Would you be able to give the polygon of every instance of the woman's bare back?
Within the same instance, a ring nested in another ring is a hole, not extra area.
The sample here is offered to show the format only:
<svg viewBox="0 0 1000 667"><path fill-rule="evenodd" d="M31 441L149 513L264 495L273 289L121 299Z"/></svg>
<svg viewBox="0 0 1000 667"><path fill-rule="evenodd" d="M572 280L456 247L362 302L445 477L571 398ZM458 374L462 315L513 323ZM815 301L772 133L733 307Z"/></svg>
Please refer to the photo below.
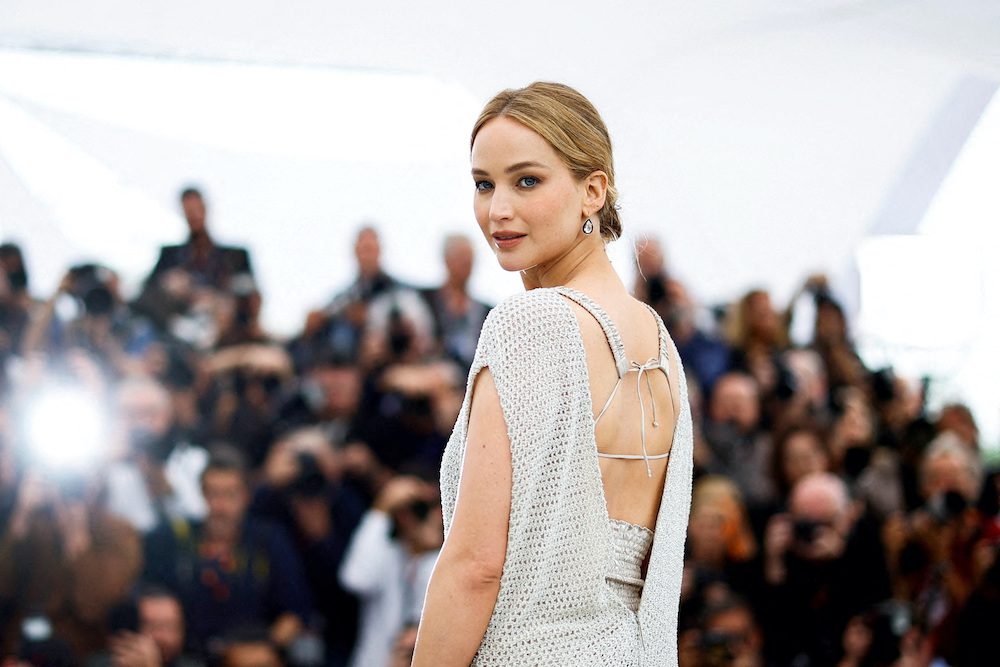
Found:
<svg viewBox="0 0 1000 667"><path fill-rule="evenodd" d="M612 349L601 325L589 311L573 301L572 308L577 318L586 353L594 418L598 418L611 393L616 393L595 426L595 436L598 452L607 455L641 456L637 459L625 459L602 456L599 462L609 517L652 529L655 525L665 479L673 439L680 401L676 360L669 354L667 360L670 380L658 369L639 371L634 368L622 377L620 386L615 390L619 377ZM659 324L648 307L630 296L615 303L599 304L620 336L627 363L642 365L660 357ZM643 428L649 460L642 459Z"/></svg>

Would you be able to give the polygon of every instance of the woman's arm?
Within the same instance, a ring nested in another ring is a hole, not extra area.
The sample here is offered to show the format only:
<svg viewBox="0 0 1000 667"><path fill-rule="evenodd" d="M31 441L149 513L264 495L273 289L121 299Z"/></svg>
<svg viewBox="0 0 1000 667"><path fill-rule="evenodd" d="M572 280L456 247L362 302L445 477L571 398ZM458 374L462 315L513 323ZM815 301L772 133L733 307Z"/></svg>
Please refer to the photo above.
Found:
<svg viewBox="0 0 1000 667"><path fill-rule="evenodd" d="M429 583L413 660L413 667L460 665L464 667L470 664L481 642L495 606L506 556L508 528L511 504L512 468L509 437L496 386L488 368L484 368L477 377L474 385L463 465L453 522Z"/></svg>

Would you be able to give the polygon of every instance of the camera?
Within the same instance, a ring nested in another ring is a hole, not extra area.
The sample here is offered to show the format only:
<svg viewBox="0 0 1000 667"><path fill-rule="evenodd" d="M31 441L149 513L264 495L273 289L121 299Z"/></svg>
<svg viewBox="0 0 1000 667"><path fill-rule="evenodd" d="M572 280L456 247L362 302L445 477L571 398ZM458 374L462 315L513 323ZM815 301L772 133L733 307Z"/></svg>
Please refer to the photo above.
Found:
<svg viewBox="0 0 1000 667"><path fill-rule="evenodd" d="M959 517L965 512L968 507L968 503L964 497L960 493L950 490L943 493L937 494L929 499L925 506L926 510L931 517L941 525Z"/></svg>
<svg viewBox="0 0 1000 667"><path fill-rule="evenodd" d="M301 452L296 455L296 461L298 470L297 474L287 488L289 494L291 495L309 498L316 498L323 495L327 486L327 480L319 466L317 459L312 453Z"/></svg>
<svg viewBox="0 0 1000 667"><path fill-rule="evenodd" d="M251 275L246 273L241 273L232 277L229 284L229 291L234 300L235 314L236 323L240 326L247 326L253 322L259 307L259 293L256 283Z"/></svg>
<svg viewBox="0 0 1000 667"><path fill-rule="evenodd" d="M169 431L163 435L159 435L145 428L138 427L129 430L129 445L131 453L144 456L157 463L165 463L173 451L174 443L173 433Z"/></svg>
<svg viewBox="0 0 1000 667"><path fill-rule="evenodd" d="M816 539L819 529L823 524L819 522L807 519L796 519L793 524L793 536L795 541L801 544L806 545L812 544Z"/></svg>
<svg viewBox="0 0 1000 667"><path fill-rule="evenodd" d="M22 620L17 648L17 657L19 661L38 667L71 667L77 662L68 644L54 633L50 619L44 615L37 614L27 616Z"/></svg>
<svg viewBox="0 0 1000 667"><path fill-rule="evenodd" d="M114 275L111 270L96 264L82 264L69 268L69 274L72 278L69 293L81 302L86 315L103 316L110 314L114 309L115 299L110 287Z"/></svg>
<svg viewBox="0 0 1000 667"><path fill-rule="evenodd" d="M741 637L728 633L716 631L705 632L701 637L700 646L704 662L703 664L710 667L730 665L735 658L734 646L740 641Z"/></svg>

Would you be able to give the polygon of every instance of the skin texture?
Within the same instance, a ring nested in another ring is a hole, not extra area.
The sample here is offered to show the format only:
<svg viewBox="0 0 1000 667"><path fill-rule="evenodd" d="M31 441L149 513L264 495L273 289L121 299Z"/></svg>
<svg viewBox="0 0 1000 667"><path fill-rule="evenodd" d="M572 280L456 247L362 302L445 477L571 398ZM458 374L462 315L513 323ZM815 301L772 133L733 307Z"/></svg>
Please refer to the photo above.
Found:
<svg viewBox="0 0 1000 667"><path fill-rule="evenodd" d="M185 197L182 201L182 209L192 237L201 236L207 234L206 215L206 207L204 201L200 196L191 194Z"/></svg>
<svg viewBox="0 0 1000 667"><path fill-rule="evenodd" d="M183 647L184 637L184 622L183 611L179 603L175 598L167 596L160 597L147 597L139 600L140 633L150 638L155 643L164 662L171 662L180 655Z"/></svg>
<svg viewBox="0 0 1000 667"><path fill-rule="evenodd" d="M597 214L604 204L608 182L606 173L596 170L583 179L575 178L555 151L540 135L503 115L483 125L471 149L475 215L482 234L505 270L519 271L526 289L565 285L585 293L604 307L622 333L628 358L643 361L657 354L657 327L647 308L631 297L609 261L598 228ZM413 662L414 667L468 665L480 645L497 599L506 553L511 497L510 441L497 390L489 368L484 368L474 381L465 455L455 514L428 589ZM653 476L648 478L641 462L599 459L610 516L650 526L654 524L668 461L651 461ZM634 390L621 392L596 429L599 451L634 454L639 448L639 395ZM618 379L612 355L600 326L585 310L571 303L580 324L590 376L595 416ZM679 398L670 394L662 374L654 372L652 397L642 385L646 410L655 400L660 428L647 424L648 449L651 456L669 451ZM509 248L497 243L494 234L521 234L521 241ZM592 218L595 232L587 236L580 229L587 218Z"/></svg>

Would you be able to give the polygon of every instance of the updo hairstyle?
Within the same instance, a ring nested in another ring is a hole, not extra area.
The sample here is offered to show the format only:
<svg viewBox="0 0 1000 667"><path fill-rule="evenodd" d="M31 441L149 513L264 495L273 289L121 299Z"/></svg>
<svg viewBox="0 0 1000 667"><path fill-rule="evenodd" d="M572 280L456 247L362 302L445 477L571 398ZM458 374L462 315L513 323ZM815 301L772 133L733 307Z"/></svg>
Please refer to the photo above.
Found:
<svg viewBox="0 0 1000 667"><path fill-rule="evenodd" d="M618 212L611 142L606 125L591 102L576 90L563 84L546 82L536 82L524 88L502 90L486 104L473 128L470 141L470 150L480 129L489 121L502 115L517 121L537 133L549 143L574 175L582 180L595 171L603 171L608 179L605 204L598 213L600 233L605 242L616 240L623 232Z"/></svg>

